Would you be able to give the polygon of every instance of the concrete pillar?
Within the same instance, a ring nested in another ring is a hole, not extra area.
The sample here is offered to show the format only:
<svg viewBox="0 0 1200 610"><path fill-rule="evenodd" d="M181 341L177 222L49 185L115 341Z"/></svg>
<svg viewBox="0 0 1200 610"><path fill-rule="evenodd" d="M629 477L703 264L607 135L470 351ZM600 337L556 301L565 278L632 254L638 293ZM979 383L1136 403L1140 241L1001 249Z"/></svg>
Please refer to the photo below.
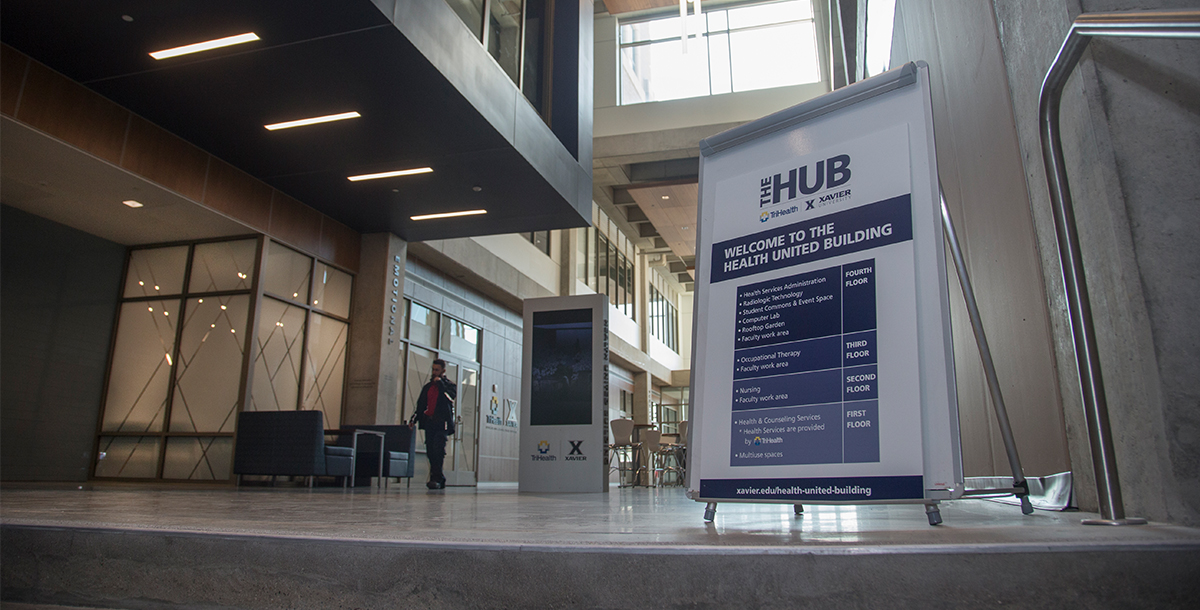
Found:
<svg viewBox="0 0 1200 610"><path fill-rule="evenodd" d="M647 372L634 372L634 379L633 406L632 418L636 424L650 424L651 394L652 385L651 382L651 375Z"/></svg>
<svg viewBox="0 0 1200 610"><path fill-rule="evenodd" d="M651 269L648 260L648 256L644 253L639 251L636 257L635 290L635 319L639 327L640 347L644 353L650 354L649 303L649 290Z"/></svg>
<svg viewBox="0 0 1200 610"><path fill-rule="evenodd" d="M400 356L399 347L404 310L403 294L407 245L405 241L390 233L362 235L360 269L354 285L352 321L349 340L348 382L343 417L344 424L395 424L400 414L398 409Z"/></svg>
<svg viewBox="0 0 1200 610"><path fill-rule="evenodd" d="M579 231L575 229L565 229L555 232L559 237L558 241L560 246L560 267L559 296L568 296L578 294L576 279L576 269L579 262L578 242L580 238ZM581 278L585 283L587 278Z"/></svg>

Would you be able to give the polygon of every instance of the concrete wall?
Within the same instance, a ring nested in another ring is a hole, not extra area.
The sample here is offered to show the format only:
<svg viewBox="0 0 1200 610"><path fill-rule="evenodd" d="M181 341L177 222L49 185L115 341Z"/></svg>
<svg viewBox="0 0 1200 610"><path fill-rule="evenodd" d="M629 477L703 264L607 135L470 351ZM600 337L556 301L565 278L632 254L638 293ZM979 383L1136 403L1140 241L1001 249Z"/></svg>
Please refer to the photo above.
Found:
<svg viewBox="0 0 1200 610"><path fill-rule="evenodd" d="M1054 352L1038 250L995 18L989 4L976 2L933 2L929 0L902 0L898 3L891 64L922 60L930 64L938 170L962 244L1026 475L1046 475L1071 469L1056 375ZM965 475L970 476L1012 475L980 363L978 351L955 272L950 270L954 346Z"/></svg>
<svg viewBox="0 0 1200 610"><path fill-rule="evenodd" d="M2 279L0 310L0 342L3 346L0 373L4 383L0 386L0 480L84 481L88 478L126 252L122 246L7 206L0 208Z"/></svg>
<svg viewBox="0 0 1200 610"><path fill-rule="evenodd" d="M1128 514L1195 525L1200 522L1200 359L1197 355L1200 252L1188 230L1200 222L1197 194L1200 190L1200 107L1200 48L1195 41L1113 39L1094 41L1068 83L1062 101L1062 136L1069 179L1073 191L1108 400L1123 497ZM1115 2L1110 0L1007 0L994 2L1022 154L1046 280L1072 455L1090 457L1083 431L1077 372L1063 300L1062 283L1038 135L1037 102L1041 83L1071 23L1080 12L1179 7L1193 3L1174 1ZM1075 474L1085 475L1089 463L1081 460Z"/></svg>

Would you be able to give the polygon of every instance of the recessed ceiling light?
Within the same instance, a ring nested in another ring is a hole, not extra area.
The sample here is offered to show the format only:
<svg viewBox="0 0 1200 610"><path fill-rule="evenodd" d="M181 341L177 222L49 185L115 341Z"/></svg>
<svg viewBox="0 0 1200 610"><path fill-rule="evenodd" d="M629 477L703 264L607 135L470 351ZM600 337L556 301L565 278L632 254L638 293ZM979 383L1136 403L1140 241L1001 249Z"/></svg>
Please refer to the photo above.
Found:
<svg viewBox="0 0 1200 610"><path fill-rule="evenodd" d="M487 214L486 210L481 209L477 210L473 210L423 215L409 217L415 221L444 218L474 215Z"/></svg>
<svg viewBox="0 0 1200 610"><path fill-rule="evenodd" d="M143 204L135 200L126 200L121 203L131 208L139 208L143 207Z"/></svg>
<svg viewBox="0 0 1200 610"><path fill-rule="evenodd" d="M663 200L669 200L671 196L667 195L662 195L661 198Z"/></svg>
<svg viewBox="0 0 1200 610"><path fill-rule="evenodd" d="M343 113L314 117L264 125L267 130L278 130L310 125L338 121L361 117L360 113L352 111Z"/></svg>
<svg viewBox="0 0 1200 610"><path fill-rule="evenodd" d="M378 179L401 176L429 173L433 171L430 167L417 168L378 173L349 176L347 180L354 181L360 181Z"/></svg>
<svg viewBox="0 0 1200 610"><path fill-rule="evenodd" d="M159 60L182 55L200 52L253 41L259 40L258 36L252 32L187 45L149 53L154 59Z"/></svg>

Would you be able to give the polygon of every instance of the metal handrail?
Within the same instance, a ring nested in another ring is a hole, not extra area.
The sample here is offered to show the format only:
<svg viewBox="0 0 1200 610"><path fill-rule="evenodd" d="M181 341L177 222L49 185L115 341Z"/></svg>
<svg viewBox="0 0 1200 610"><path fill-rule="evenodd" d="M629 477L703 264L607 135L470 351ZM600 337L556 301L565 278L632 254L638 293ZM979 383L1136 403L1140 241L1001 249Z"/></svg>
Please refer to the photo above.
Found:
<svg viewBox="0 0 1200 610"><path fill-rule="evenodd" d="M1130 524L1145 523L1144 519L1126 517L1120 489L1099 357L1070 190L1068 183L1059 129L1059 114L1062 90L1092 37L1103 36L1166 38L1200 38L1200 9L1084 14L1075 20L1042 85L1039 106L1041 139L1067 299L1100 504L1101 519L1084 521L1090 524Z"/></svg>

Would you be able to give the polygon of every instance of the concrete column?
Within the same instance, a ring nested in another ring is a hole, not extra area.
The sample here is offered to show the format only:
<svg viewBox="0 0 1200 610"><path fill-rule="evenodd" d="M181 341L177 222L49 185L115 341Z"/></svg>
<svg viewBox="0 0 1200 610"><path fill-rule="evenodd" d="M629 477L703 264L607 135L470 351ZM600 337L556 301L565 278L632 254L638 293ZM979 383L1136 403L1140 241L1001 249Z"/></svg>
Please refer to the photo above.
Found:
<svg viewBox="0 0 1200 610"><path fill-rule="evenodd" d="M649 354L650 350L649 307L649 290L651 269L648 262L648 255L639 251L636 257L635 292L635 319L639 327L640 345L643 352Z"/></svg>
<svg viewBox="0 0 1200 610"><path fill-rule="evenodd" d="M634 372L633 410L632 417L636 424L650 424L651 392L652 387L650 374L647 372Z"/></svg>
<svg viewBox="0 0 1200 610"><path fill-rule="evenodd" d="M407 243L389 232L362 235L360 269L354 285L352 319L349 342L348 380L343 422L347 424L398 424L399 371L400 361L399 342L404 312L403 297Z"/></svg>
<svg viewBox="0 0 1200 610"><path fill-rule="evenodd" d="M559 237L558 241L560 246L560 278L559 295L564 296L577 295L576 270L579 261L578 244L579 237L577 229L565 229L556 232Z"/></svg>

